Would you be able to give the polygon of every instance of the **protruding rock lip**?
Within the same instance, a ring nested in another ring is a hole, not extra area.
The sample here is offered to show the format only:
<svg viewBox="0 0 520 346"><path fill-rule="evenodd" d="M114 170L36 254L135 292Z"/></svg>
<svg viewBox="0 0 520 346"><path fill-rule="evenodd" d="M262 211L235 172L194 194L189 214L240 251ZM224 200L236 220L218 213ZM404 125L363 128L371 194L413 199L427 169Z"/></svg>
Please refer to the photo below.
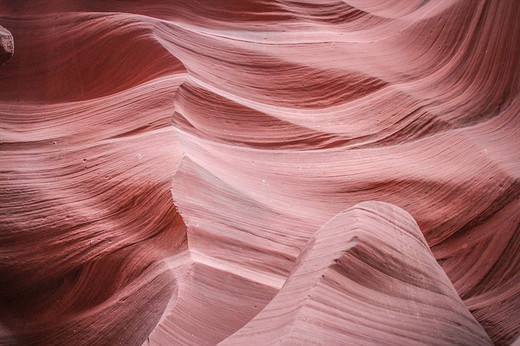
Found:
<svg viewBox="0 0 520 346"><path fill-rule="evenodd" d="M13 56L14 52L14 41L13 36L8 30L1 26L0 27L0 67L4 64Z"/></svg>
<svg viewBox="0 0 520 346"><path fill-rule="evenodd" d="M296 343L300 344L371 343L379 344L385 340L390 343L406 342L411 343L455 344L471 339L470 344L491 344L489 337L467 309L446 275L436 261L418 225L408 212L392 204L376 201L367 201L358 204L338 214L327 222L316 232L300 255L293 270L281 290L261 312L240 330L226 339L221 343L228 345L242 344L247 340L254 344L256 339L271 344Z"/></svg>

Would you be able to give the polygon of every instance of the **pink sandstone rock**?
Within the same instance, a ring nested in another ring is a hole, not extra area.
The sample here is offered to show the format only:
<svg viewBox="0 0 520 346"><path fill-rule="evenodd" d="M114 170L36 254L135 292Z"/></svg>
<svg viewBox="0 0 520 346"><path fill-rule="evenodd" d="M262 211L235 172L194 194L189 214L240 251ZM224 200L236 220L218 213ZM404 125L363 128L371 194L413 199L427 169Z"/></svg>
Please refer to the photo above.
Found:
<svg viewBox="0 0 520 346"><path fill-rule="evenodd" d="M0 66L2 65L10 59L14 53L14 43L12 34L7 30L4 28L0 26Z"/></svg>
<svg viewBox="0 0 520 346"><path fill-rule="evenodd" d="M0 23L16 40L16 52L0 69L0 344L213 344L253 338L251 330L272 308L292 303L280 300L305 257L310 242L331 218L361 202L377 200L402 208L416 221L430 250L414 242L418 255L388 263L377 255L394 251L387 245L398 240L381 241L391 233L418 232L403 211L395 212L395 225L374 233L374 241L358 243L355 258L349 252L325 272L326 279L309 280L319 297L328 301L323 310L304 323L310 333L287 332L284 337L318 341L337 340L355 343L361 336L345 324L338 330L329 319L335 303L356 302L358 310L341 310L338 321L371 310L380 295L355 296L348 293L369 279L361 273L345 275L356 258L365 263L375 261L383 272L397 263L409 274L396 291L384 290L385 297L403 293L405 298L388 298L388 306L403 307L409 319L417 302L427 302L430 315L417 317L417 324L393 325L387 343L426 338L424 342L466 344L489 343L475 319L494 343L508 345L520 337L520 2L515 0L361 0L257 1L163 0L141 1L0 0ZM388 325L354 320L378 339L388 334ZM400 292L426 271L429 290ZM268 336L274 341L283 341L284 328L275 317L268 321L281 336ZM431 327L446 317L445 333L433 333ZM431 304L440 286L447 297ZM475 320L463 309L451 285ZM432 261L430 251L452 284ZM337 278L341 285L335 289L329 278ZM389 212L384 208L376 213L380 219ZM332 247L352 238L330 241ZM312 322L320 317L329 322L319 325ZM330 301L330 293L342 298Z"/></svg>
<svg viewBox="0 0 520 346"><path fill-rule="evenodd" d="M370 201L361 203L335 216L310 238L283 287L267 306L246 325L222 343L227 345L262 344L395 344L414 344L443 345L463 342L474 345L491 344L489 337L467 309L444 272L436 261L416 223L410 215L401 209L390 204Z"/></svg>

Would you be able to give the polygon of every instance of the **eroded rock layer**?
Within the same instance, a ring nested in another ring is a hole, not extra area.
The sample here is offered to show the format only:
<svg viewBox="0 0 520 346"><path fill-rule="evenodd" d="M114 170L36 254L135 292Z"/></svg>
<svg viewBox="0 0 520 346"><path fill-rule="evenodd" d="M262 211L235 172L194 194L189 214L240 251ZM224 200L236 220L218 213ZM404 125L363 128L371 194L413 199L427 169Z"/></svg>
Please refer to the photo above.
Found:
<svg viewBox="0 0 520 346"><path fill-rule="evenodd" d="M326 344L408 344L421 343L431 345L441 345L463 343L475 345L492 344L486 333L469 312L446 275L433 256L420 230L411 216L401 209L386 203L369 201L359 204L337 215L314 234L298 259L294 268L281 290L257 317L221 344Z"/></svg>
<svg viewBox="0 0 520 346"><path fill-rule="evenodd" d="M305 263L303 251L329 219L360 202L378 199L406 210L416 221L436 259L471 314L496 344L508 344L520 336L520 4L517 0L388 0L230 1L0 0L0 73L0 344L176 344L212 344L248 335L251 326L280 302L297 267ZM443 274L432 262L427 248L417 245L426 264L402 263L407 254L393 262L377 256L393 251L376 230L364 230L378 241L359 243L357 260L384 265L420 266L430 279L428 289L400 298L405 306L430 299L442 286L450 300L448 331L458 322L464 327L443 339L414 339L413 335L428 335L428 328L413 331L403 325L400 337L426 342L481 343L489 342L461 305ZM329 301L336 291L346 302L356 298L360 314L377 296L361 298L350 295L353 283L369 279L362 274L342 275L355 266L349 251L325 273L341 284L339 291L326 279L311 280L300 288ZM306 310L298 315L313 319L335 316L332 304L321 311ZM376 336L386 332L384 325L373 322L366 325ZM326 338L338 331L324 327L311 338ZM279 318L272 318L273 329L283 331ZM341 340L360 336L345 330ZM400 285L410 285L416 278L413 274ZM386 234L403 230L394 224ZM446 315L433 313L434 322ZM300 337L289 329L287 337Z"/></svg>

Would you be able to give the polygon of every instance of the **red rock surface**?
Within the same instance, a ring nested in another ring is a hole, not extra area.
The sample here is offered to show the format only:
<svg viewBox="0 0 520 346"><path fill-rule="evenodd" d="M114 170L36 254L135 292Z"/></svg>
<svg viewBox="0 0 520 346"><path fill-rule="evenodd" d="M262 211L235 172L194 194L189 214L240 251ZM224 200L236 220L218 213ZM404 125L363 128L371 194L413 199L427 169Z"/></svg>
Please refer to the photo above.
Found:
<svg viewBox="0 0 520 346"><path fill-rule="evenodd" d="M324 342L483 344L490 342L475 319L495 344L510 344L520 336L520 2L513 0L460 0L232 1L0 0L0 24L14 36L15 54L0 67L0 344L195 344L317 341ZM354 237L360 241L331 265L337 253ZM302 275L314 263L321 274ZM383 201L396 206L371 202L343 212L359 203L371 200ZM311 296L291 294L292 287Z"/></svg>
<svg viewBox="0 0 520 346"><path fill-rule="evenodd" d="M381 202L363 202L334 217L315 233L299 257L293 270L281 290L266 307L245 326L222 344L297 344L306 345L322 343L328 345L349 343L353 344L418 343L443 345L464 342L468 344L477 345L490 343L488 336L464 305L448 278L433 256L420 230L412 217L400 208Z"/></svg>

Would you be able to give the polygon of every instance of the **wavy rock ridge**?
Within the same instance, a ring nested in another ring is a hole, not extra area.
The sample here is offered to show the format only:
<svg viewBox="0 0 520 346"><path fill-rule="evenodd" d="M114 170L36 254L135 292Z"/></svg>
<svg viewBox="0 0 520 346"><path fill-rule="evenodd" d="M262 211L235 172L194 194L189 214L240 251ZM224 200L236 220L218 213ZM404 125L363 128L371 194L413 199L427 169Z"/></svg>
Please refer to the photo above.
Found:
<svg viewBox="0 0 520 346"><path fill-rule="evenodd" d="M222 343L241 345L250 342L254 344L355 344L416 343L444 345L463 342L474 345L491 344L489 337L469 312L453 287L446 275L437 263L415 221L403 209L381 202L363 202L339 214L317 231L301 254L284 286L262 312L236 333Z"/></svg>
<svg viewBox="0 0 520 346"><path fill-rule="evenodd" d="M216 1L204 0L176 1L20 1L0 0L0 39L0 344L215 344L267 338L277 343L320 340L489 344L477 321L495 344L509 344L520 336L520 96L520 2L514 0L366 1ZM413 317L417 324L395 325L383 317L398 306L404 319ZM324 277L303 275L309 263L315 263ZM293 305L291 288L312 294ZM391 287L363 297L356 293L384 284ZM355 235L360 242L329 264ZM345 321L372 331L370 341ZM365 204L342 213L357 204L371 199L393 204ZM364 318L363 311L374 311L372 320ZM296 310L273 316L288 306ZM349 228L353 237L341 236Z"/></svg>

